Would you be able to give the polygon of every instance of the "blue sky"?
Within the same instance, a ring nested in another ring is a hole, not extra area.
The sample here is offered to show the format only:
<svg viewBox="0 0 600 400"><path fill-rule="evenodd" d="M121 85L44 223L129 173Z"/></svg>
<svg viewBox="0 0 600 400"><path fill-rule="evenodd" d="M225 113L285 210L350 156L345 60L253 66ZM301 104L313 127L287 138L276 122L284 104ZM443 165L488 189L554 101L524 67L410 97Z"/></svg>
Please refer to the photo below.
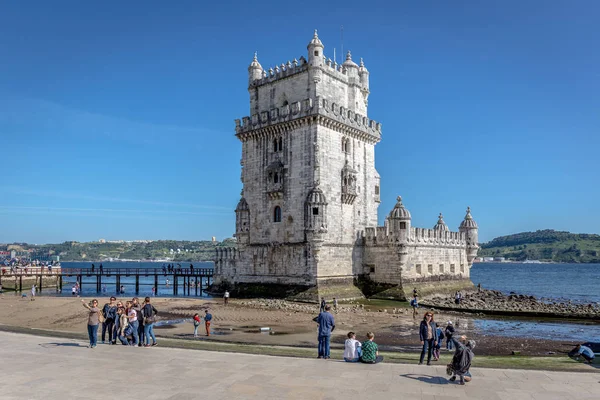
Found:
<svg viewBox="0 0 600 400"><path fill-rule="evenodd" d="M240 195L240 145L234 134L234 119L248 114L247 67L255 50L265 68L306 54L306 46L317 27L328 57L340 52L340 26L344 25L344 49L364 59L370 73L369 117L383 123L383 138L376 148L376 165L381 177L380 224L400 193L413 216L413 226L432 227L440 210L453 230L457 228L468 204L480 226L480 240L487 241L499 235L546 228L599 234L600 162L597 155L600 142L600 3L593 1L393 1L304 3L111 1L101 2L57 1L4 2L0 7L0 142L2 146L0 197L0 242L25 241L32 243L110 239L202 239L230 237L234 231L234 208Z"/></svg>

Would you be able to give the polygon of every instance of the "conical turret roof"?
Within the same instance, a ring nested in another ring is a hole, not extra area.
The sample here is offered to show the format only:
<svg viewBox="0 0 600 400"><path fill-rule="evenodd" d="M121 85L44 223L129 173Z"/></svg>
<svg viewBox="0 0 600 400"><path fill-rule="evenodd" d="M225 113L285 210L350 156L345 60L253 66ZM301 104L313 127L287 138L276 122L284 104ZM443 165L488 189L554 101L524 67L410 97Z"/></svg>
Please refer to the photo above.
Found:
<svg viewBox="0 0 600 400"><path fill-rule="evenodd" d="M442 213L439 214L439 215L437 224L433 227L434 230L447 231L449 231L449 229L445 222L444 222Z"/></svg>
<svg viewBox="0 0 600 400"><path fill-rule="evenodd" d="M470 206L469 208L468 206L466 215L460 225L460 228L478 228L478 226L471 214Z"/></svg>
<svg viewBox="0 0 600 400"><path fill-rule="evenodd" d="M397 202L395 206L390 213L389 216L390 219L402 219L406 220L411 219L411 215L409 211L403 205L401 196L397 196Z"/></svg>
<svg viewBox="0 0 600 400"><path fill-rule="evenodd" d="M317 30L315 29L313 38L312 39L309 43L308 45L309 49L311 46L322 47L322 48L324 47L322 42L321 41L318 36Z"/></svg>

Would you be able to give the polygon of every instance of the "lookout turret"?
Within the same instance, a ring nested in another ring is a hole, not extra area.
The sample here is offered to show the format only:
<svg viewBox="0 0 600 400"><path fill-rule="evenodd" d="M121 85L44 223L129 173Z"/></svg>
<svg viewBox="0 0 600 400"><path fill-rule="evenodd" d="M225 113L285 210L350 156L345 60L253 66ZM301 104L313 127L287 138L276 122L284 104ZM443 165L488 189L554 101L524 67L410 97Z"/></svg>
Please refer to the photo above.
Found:
<svg viewBox="0 0 600 400"><path fill-rule="evenodd" d="M256 80L260 80L263 76L263 69L257 58L257 51L256 53L255 51L253 60L249 66L248 69L249 81L249 85L250 85Z"/></svg>
<svg viewBox="0 0 600 400"><path fill-rule="evenodd" d="M470 266L477 254L479 248L478 243L478 226L471 214L470 207L468 207L467 212L464 218L459 227L459 231L466 234L467 246L467 259Z"/></svg>
<svg viewBox="0 0 600 400"><path fill-rule="evenodd" d="M433 227L434 230L443 231L449 231L449 229L445 222L444 222L442 213L439 214L439 215L437 224Z"/></svg>

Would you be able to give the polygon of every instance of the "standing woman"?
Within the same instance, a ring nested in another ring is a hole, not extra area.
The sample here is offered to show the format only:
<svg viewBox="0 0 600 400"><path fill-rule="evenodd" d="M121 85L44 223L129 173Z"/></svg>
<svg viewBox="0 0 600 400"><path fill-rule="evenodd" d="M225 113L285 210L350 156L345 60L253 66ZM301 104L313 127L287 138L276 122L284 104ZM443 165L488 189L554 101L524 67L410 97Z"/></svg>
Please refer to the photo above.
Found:
<svg viewBox="0 0 600 400"><path fill-rule="evenodd" d="M150 297L145 297L145 303L142 309L142 314L144 317L144 327L145 347L150 347L150 339L151 337L153 342L152 347L157 345L156 337L153 331L153 326L158 312L154 306L150 303Z"/></svg>
<svg viewBox="0 0 600 400"><path fill-rule="evenodd" d="M83 306L89 310L88 321L88 334L90 343L89 348L95 348L97 344L97 337L99 321L99 314L100 310L98 307L98 302L95 298L91 303L91 306L86 303L83 298L81 300Z"/></svg>
<svg viewBox="0 0 600 400"><path fill-rule="evenodd" d="M428 356L427 361L427 365L431 365L431 359L432 355L433 347L437 345L437 338L436 325L433 321L433 312L426 312L423 319L420 324L419 330L419 334L422 347L422 351L420 357L419 365L422 365L424 360L425 353L426 351Z"/></svg>

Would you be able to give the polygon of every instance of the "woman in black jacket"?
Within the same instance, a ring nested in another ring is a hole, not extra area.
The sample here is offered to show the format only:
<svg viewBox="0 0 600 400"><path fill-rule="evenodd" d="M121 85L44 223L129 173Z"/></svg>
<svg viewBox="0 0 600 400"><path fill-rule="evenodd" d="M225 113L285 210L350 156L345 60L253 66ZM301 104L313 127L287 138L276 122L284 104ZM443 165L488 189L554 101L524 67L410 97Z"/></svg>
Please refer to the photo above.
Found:
<svg viewBox="0 0 600 400"><path fill-rule="evenodd" d="M426 312L422 321L419 328L419 334L422 347L423 346L420 357L419 365L422 365L424 360L425 352L427 352L428 356L427 361L427 365L431 365L431 360L433 347L437 344L437 338L435 322L433 320L433 312Z"/></svg>

